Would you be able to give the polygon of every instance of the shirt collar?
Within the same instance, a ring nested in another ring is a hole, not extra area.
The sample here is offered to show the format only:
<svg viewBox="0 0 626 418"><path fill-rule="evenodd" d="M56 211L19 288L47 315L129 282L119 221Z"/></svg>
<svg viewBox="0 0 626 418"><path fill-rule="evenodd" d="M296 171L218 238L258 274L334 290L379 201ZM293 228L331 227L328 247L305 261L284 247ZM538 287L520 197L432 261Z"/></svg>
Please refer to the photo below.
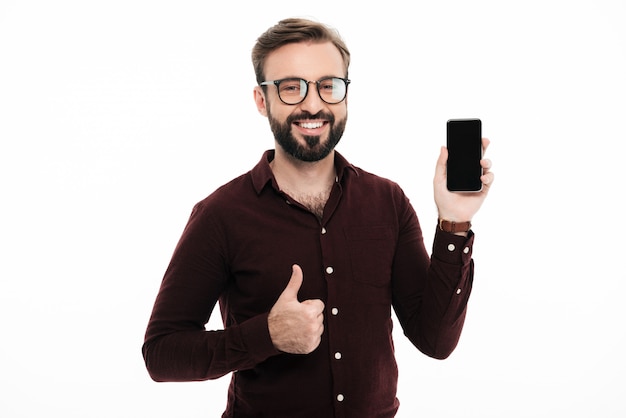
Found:
<svg viewBox="0 0 626 418"><path fill-rule="evenodd" d="M267 150L264 153L260 161L251 171L251 176L253 184L257 194L261 193L263 189L268 183L272 183L273 187L276 188L274 177L269 163L274 159L275 151L273 150ZM338 182L341 182L346 172L352 171L358 177L358 170L351 164L339 153L335 150L335 161L334 161L337 172Z"/></svg>

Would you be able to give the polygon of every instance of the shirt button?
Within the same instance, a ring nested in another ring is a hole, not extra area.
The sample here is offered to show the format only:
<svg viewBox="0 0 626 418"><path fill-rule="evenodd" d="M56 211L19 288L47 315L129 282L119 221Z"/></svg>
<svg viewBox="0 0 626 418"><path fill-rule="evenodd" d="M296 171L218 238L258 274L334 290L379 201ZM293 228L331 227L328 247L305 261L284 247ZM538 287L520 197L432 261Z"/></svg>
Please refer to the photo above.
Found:
<svg viewBox="0 0 626 418"><path fill-rule="evenodd" d="M326 234L327 231L326 228L322 227L321 232L322 235Z"/></svg>
<svg viewBox="0 0 626 418"><path fill-rule="evenodd" d="M451 243L452 244L449 244L447 248L448 248L448 250L452 252L453 251L454 251L456 247L455 246L455 245Z"/></svg>
<svg viewBox="0 0 626 418"><path fill-rule="evenodd" d="M470 249L469 247L465 247L463 251L465 254L468 254L470 250Z"/></svg>
<svg viewBox="0 0 626 418"><path fill-rule="evenodd" d="M342 402L344 399L344 395L342 394L338 394L337 397L337 401Z"/></svg>
<svg viewBox="0 0 626 418"><path fill-rule="evenodd" d="M333 267L330 267L330 266L326 268L326 273L328 274L332 274L334 271Z"/></svg>
<svg viewBox="0 0 626 418"><path fill-rule="evenodd" d="M457 295L461 293L461 289L459 287L456 291L456 293Z"/></svg>
<svg viewBox="0 0 626 418"><path fill-rule="evenodd" d="M338 315L339 311L338 308L332 308L331 310L331 314L334 316Z"/></svg>
<svg viewBox="0 0 626 418"><path fill-rule="evenodd" d="M336 352L334 356L336 360L337 359L338 360L342 358L342 354L340 352Z"/></svg>

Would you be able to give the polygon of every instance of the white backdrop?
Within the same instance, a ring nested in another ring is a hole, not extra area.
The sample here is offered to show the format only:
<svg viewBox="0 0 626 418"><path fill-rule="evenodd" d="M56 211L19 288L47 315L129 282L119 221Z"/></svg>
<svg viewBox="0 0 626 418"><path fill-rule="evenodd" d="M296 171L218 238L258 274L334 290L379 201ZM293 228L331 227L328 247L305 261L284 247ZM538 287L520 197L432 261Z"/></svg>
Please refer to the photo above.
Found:
<svg viewBox="0 0 626 418"><path fill-rule="evenodd" d="M626 111L626 2L622 0L530 1L311 2L107 1L0 1L0 322L1 417L219 417L225 404L228 377L210 382L156 384L149 379L140 354L143 335L160 281L193 204L227 181L251 168L273 143L266 119L257 114L252 98L254 79L249 53L259 33L284 17L308 16L338 28L352 51L348 128L338 148L352 163L401 183L419 213L430 245L436 218L430 183L440 145L445 143L445 120L454 117L482 117L484 135L493 140L489 153L497 180L483 209L475 219L475 284L464 332L456 352L446 361L431 360L416 351L397 329L396 345L400 371L400 417L623 417L626 369L623 295L626 290L624 266L624 126ZM209 326L220 326L216 316Z"/></svg>

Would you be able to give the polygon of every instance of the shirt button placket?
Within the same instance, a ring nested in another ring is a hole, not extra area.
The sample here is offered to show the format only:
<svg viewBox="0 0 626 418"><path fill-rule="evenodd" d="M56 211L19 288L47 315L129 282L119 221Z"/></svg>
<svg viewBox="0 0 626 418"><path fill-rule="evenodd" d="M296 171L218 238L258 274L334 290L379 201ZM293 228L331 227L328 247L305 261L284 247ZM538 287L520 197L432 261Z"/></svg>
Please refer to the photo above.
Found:
<svg viewBox="0 0 626 418"><path fill-rule="evenodd" d="M342 359L343 355L341 351L335 350L332 355L334 359L333 361L336 362L340 361ZM333 266L327 265L324 270L328 278L333 275L335 271ZM330 309L330 313L334 318L338 318L340 312L339 308L335 306ZM344 394L340 392L336 392L335 398L337 402L341 404L345 398ZM323 226L320 231L322 236L326 235L329 231Z"/></svg>
<svg viewBox="0 0 626 418"><path fill-rule="evenodd" d="M336 307L332 307L334 308L331 308L330 312L333 317L338 317L339 313L339 309ZM334 353L334 357L335 361L338 361L342 359L343 355L339 350ZM336 398L339 403L343 402L344 398L344 396L342 393L338 393Z"/></svg>

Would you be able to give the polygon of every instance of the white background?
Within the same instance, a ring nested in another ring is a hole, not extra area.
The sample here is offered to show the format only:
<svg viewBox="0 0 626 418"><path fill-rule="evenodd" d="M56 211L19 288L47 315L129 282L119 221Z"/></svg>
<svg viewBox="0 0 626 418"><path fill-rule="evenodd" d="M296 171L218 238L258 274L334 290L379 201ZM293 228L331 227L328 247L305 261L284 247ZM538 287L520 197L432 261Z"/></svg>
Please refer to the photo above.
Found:
<svg viewBox="0 0 626 418"><path fill-rule="evenodd" d="M140 354L143 335L160 281L193 204L227 181L251 168L274 143L266 120L257 113L252 98L254 79L249 53L258 35L285 16L311 17L338 28L352 52L348 127L338 150L357 166L397 181L409 195L421 219L429 248L436 219L431 183L435 160L445 140L445 120L454 117L482 117L484 134L493 141L487 155L493 160L497 183L476 220L475 283L463 336L455 353L446 361L431 360L416 351L397 329L396 345L400 371L400 417L623 417L626 367L623 298L626 290L624 266L624 126L626 114L626 1L483 1L359 2L61 1L5 1L0 2L0 374L2 384L1 417L219 417L225 405L228 377L210 382L156 384L149 379ZM216 316L209 326L220 326Z"/></svg>

